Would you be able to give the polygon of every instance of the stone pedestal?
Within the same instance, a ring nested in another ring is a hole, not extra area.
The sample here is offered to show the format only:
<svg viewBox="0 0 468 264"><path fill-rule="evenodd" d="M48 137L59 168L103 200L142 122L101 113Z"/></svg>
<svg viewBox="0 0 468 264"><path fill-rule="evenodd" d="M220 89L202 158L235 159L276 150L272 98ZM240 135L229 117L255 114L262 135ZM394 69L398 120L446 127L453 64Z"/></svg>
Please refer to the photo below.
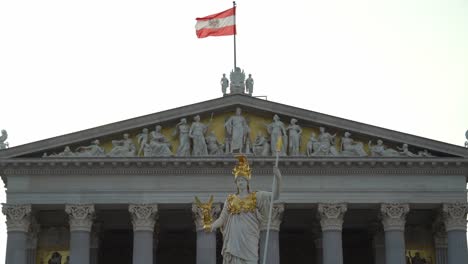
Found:
<svg viewBox="0 0 468 264"><path fill-rule="evenodd" d="M207 232L204 230L205 218L211 219L211 221L215 220L218 216L220 212L221 204L212 204L210 207L210 204L198 204L194 203L192 206L192 210L195 227L197 233L196 252L196 264L216 264L216 232Z"/></svg>
<svg viewBox="0 0 468 264"><path fill-rule="evenodd" d="M406 216L409 211L409 204L404 204L393 203L389 204L382 204L381 207L382 221L385 233L385 264L401 264L406 263L405 252L405 239L404 232L405 228Z"/></svg>
<svg viewBox="0 0 468 264"><path fill-rule="evenodd" d="M157 216L158 208L156 204L133 204L129 206L129 211L131 215L132 222L134 234L133 251L133 264L153 264L153 235Z"/></svg>
<svg viewBox="0 0 468 264"><path fill-rule="evenodd" d="M69 215L70 233L70 263L90 264L90 235L94 217L95 210L94 205L84 204L68 204L65 208L66 213Z"/></svg>
<svg viewBox="0 0 468 264"><path fill-rule="evenodd" d="M6 216L7 232L6 262L6 264L27 264L27 247L28 233L30 225L30 221L31 205L23 205L3 204L2 211Z"/></svg>
<svg viewBox="0 0 468 264"><path fill-rule="evenodd" d="M466 217L468 210L467 203L456 203L454 204L443 204L443 209L444 221L447 233L448 255L448 264L468 263L468 258L467 239L466 235L467 225Z"/></svg>
<svg viewBox="0 0 468 264"><path fill-rule="evenodd" d="M284 204L279 203L273 205L272 214L269 232L268 239L268 247L266 257L266 263L271 264L279 264L280 262L279 233L284 211ZM264 263L264 253L266 242L266 235L268 228L268 215L264 216L264 220L261 224L260 231L260 240L259 245L260 253L259 257L260 261L259 263Z"/></svg>
<svg viewBox="0 0 468 264"><path fill-rule="evenodd" d="M318 211L320 218L320 222L322 230L323 261L323 264L343 264L342 232L343 219L344 215L347 210L347 205L343 203L337 203L333 204L318 204Z"/></svg>

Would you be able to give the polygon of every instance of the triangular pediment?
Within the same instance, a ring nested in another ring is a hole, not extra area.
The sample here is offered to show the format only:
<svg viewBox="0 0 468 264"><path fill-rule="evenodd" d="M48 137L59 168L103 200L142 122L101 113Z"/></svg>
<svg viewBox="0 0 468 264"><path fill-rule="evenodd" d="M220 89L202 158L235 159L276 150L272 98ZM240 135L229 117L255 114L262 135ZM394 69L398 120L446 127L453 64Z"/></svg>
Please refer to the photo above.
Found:
<svg viewBox="0 0 468 264"><path fill-rule="evenodd" d="M4 159L19 158L27 158L79 156L85 156L89 157L95 154L85 153L89 147L96 144L95 140L99 140L99 145L103 153L95 155L103 157L121 156L129 157L158 156L158 152L151 154L141 143L144 139L149 146L152 139L150 134L155 131L157 125L161 125L161 133L171 153L175 156L180 143L179 136L173 134L182 118L187 119L187 128L193 123L194 116L199 115L203 124L208 125L207 134L213 132L220 150L219 156L230 151L225 149L231 139L226 130L226 123L235 113L237 107L242 109L242 116L250 128L248 138L248 152L260 154L260 144L254 145L259 142L259 135L264 134L268 144L272 144L268 128L276 114L287 129L292 118L298 120L297 125L301 127L300 143L293 143L285 137L286 145L299 144L299 150L293 155L306 156L330 156L353 157L382 156L389 157L393 156L404 157L468 157L467 149L453 145L395 131L323 114L291 106L243 95L230 95L224 97L118 122L40 141L0 151L0 158ZM113 149L124 141L124 134L128 134L128 141L134 145L134 154L126 154ZM336 135L331 142L331 151L322 141L321 134L329 133L328 137ZM343 145L346 131L350 133L348 141L353 147L346 149ZM380 147L374 147L380 139L382 144L380 150L386 150L385 156L375 152ZM292 155L291 150L285 147L284 152L288 155ZM148 138L144 138L143 128L148 130ZM404 153L405 143L408 148L407 154ZM70 149L69 155L63 150ZM319 131L322 126L325 132Z"/></svg>

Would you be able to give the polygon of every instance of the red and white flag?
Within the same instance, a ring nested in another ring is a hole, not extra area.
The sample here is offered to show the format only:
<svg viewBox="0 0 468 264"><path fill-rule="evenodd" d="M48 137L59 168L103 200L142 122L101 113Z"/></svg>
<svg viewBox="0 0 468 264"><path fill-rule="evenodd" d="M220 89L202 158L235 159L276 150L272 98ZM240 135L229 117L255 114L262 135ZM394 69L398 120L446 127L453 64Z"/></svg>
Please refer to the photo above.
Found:
<svg viewBox="0 0 468 264"><path fill-rule="evenodd" d="M196 18L197 22L195 28L196 26L196 33L198 38L204 38L210 36L219 36L234 35L236 34L235 15L235 7L232 8L219 13L200 18Z"/></svg>

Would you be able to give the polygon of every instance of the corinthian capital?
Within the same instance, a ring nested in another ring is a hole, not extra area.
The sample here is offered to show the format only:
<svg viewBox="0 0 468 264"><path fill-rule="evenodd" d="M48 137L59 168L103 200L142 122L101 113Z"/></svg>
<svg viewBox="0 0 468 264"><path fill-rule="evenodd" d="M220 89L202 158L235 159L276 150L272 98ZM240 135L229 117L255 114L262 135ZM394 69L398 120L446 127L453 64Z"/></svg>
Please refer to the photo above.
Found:
<svg viewBox="0 0 468 264"><path fill-rule="evenodd" d="M94 205L84 204L69 204L65 206L65 211L69 216L70 231L85 231L90 232L92 227L94 216L95 210Z"/></svg>
<svg viewBox="0 0 468 264"><path fill-rule="evenodd" d="M409 204L393 203L386 203L381 205L381 213L383 226L385 231L404 231L406 219L406 216L410 209Z"/></svg>
<svg viewBox="0 0 468 264"><path fill-rule="evenodd" d="M320 221L322 231L342 231L343 219L344 215L347 210L347 205L344 203L329 203L325 204L318 204L318 212L321 220Z"/></svg>
<svg viewBox="0 0 468 264"><path fill-rule="evenodd" d="M271 218L270 229L270 230L274 230L278 231L280 230L280 226L283 218L284 208L284 203L278 203L273 205ZM267 211L267 215L263 216L263 218L261 224L260 230L267 230L268 226L268 212Z"/></svg>
<svg viewBox="0 0 468 264"><path fill-rule="evenodd" d="M4 215L6 215L7 232L13 232L15 231L20 232L28 232L31 220L30 218L31 210L31 205L9 204L2 204L2 211Z"/></svg>
<svg viewBox="0 0 468 264"><path fill-rule="evenodd" d="M205 224L210 224L218 217L221 210L221 205L218 203L213 203L209 208L208 204L203 204L201 205L193 202L192 207L193 219L194 219L196 230L197 231L203 230Z"/></svg>
<svg viewBox="0 0 468 264"><path fill-rule="evenodd" d="M154 230L158 208L157 204L130 204L129 207L129 213L130 211L134 231L149 231L153 232Z"/></svg>
<svg viewBox="0 0 468 264"><path fill-rule="evenodd" d="M456 202L458 203L450 204L443 204L442 213L443 211L443 217L446 229L446 231L459 230L466 231L467 225L466 214L467 216L468 211L468 207L466 203L462 203Z"/></svg>

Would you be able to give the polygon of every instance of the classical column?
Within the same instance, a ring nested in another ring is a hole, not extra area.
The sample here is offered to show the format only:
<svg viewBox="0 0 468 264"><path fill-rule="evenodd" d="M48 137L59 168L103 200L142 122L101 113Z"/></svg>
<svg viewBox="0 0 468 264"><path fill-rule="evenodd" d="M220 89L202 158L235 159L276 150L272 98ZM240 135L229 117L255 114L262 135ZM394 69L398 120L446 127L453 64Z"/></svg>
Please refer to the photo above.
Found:
<svg viewBox="0 0 468 264"><path fill-rule="evenodd" d="M32 222L31 222L29 231L27 239L27 263L30 264L36 264L36 255L37 251L38 237L40 230L40 226L32 217Z"/></svg>
<svg viewBox="0 0 468 264"><path fill-rule="evenodd" d="M192 203L192 211L196 230L197 234L196 253L196 264L216 264L216 232L205 232L203 228L204 224L204 219L208 217L214 220L217 218L220 212L221 204L212 204L211 207L207 204L200 204Z"/></svg>
<svg viewBox="0 0 468 264"><path fill-rule="evenodd" d="M385 243L384 236L383 232L379 231L378 231L373 234L373 240L374 258L375 264L385 264Z"/></svg>
<svg viewBox="0 0 468 264"><path fill-rule="evenodd" d="M466 203L456 203L454 204L443 204L444 221L447 233L448 243L448 264L468 263L467 238L466 239L467 222L466 217L468 210Z"/></svg>
<svg viewBox="0 0 468 264"><path fill-rule="evenodd" d="M90 235L92 227L95 212L94 205L86 204L67 204L65 207L65 212L69 215L70 235L70 262L73 263L86 264L90 264L90 244L91 240Z"/></svg>
<svg viewBox="0 0 468 264"><path fill-rule="evenodd" d="M3 204L2 211L6 216L7 232L6 264L27 264L27 239L30 223L31 205Z"/></svg>
<svg viewBox="0 0 468 264"><path fill-rule="evenodd" d="M130 204L129 207L129 211L131 215L132 222L134 234L133 251L133 264L153 264L153 236L158 208L157 204Z"/></svg>
<svg viewBox="0 0 468 264"><path fill-rule="evenodd" d="M447 256L448 242L447 234L448 233L444 232L442 233L438 233L434 234L435 254L436 260L435 264L447 264L448 262Z"/></svg>
<svg viewBox="0 0 468 264"><path fill-rule="evenodd" d="M100 226L95 224L92 230L91 234L90 253L90 264L98 264L98 257L100 238L99 239L100 230Z"/></svg>
<svg viewBox="0 0 468 264"><path fill-rule="evenodd" d="M405 239L404 232L405 228L406 216L409 211L409 204L390 203L388 204L381 204L381 209L382 221L384 229L385 235L385 264L402 264L406 263L405 252Z"/></svg>
<svg viewBox="0 0 468 264"><path fill-rule="evenodd" d="M279 264L280 262L279 233L284 211L284 203L278 203L273 205L272 215L269 233L268 243L268 247L266 259L266 263L271 264ZM263 263L264 254L266 239L266 233L268 226L268 216L265 215L260 227L260 263Z"/></svg>
<svg viewBox="0 0 468 264"><path fill-rule="evenodd" d="M323 264L323 243L322 238L316 238L314 241L316 252L316 263L319 264Z"/></svg>
<svg viewBox="0 0 468 264"><path fill-rule="evenodd" d="M320 218L320 222L322 230L323 264L343 264L342 232L343 219L344 215L347 210L347 205L343 203L329 203L327 204L318 204L318 211Z"/></svg>

